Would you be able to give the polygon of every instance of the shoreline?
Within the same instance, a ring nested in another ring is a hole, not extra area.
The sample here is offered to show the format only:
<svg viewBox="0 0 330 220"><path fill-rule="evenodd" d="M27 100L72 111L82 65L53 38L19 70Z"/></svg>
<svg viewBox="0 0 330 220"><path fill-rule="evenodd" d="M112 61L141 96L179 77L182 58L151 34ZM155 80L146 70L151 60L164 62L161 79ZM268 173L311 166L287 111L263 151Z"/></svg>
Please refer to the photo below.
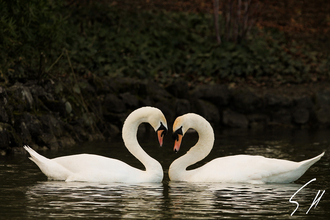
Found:
<svg viewBox="0 0 330 220"><path fill-rule="evenodd" d="M165 87L151 80L140 80L129 78L114 78L104 77L100 78L80 79L75 83L69 82L46 80L41 83L34 81L28 81L24 83L16 83L9 87L0 87L0 155L4 155L23 152L22 147L25 143L36 149L48 149L55 150L59 148L71 146L80 142L111 139L120 136L123 122L130 112L142 106L153 106L162 110L167 119L170 128L176 117L189 112L193 112L201 115L207 119L214 127L222 129L230 128L253 129L262 129L272 126L282 126L296 128L327 128L330 124L330 88L328 82L319 82L306 84L284 85L274 88L259 87L245 84L240 85L232 83L208 85L198 85L190 89L187 81L180 79Z"/></svg>

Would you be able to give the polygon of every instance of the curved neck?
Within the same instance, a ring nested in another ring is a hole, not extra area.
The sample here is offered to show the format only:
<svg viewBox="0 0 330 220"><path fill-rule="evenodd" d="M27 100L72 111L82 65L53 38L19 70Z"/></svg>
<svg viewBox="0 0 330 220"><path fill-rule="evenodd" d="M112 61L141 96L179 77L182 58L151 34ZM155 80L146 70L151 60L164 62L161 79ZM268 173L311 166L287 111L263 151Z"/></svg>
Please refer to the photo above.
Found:
<svg viewBox="0 0 330 220"><path fill-rule="evenodd" d="M126 147L133 156L134 156L143 164L146 169L146 171L142 171L143 173L148 175L151 177L157 175L155 174L160 175L160 172L163 176L163 171L162 167L159 162L148 155L142 148L139 144L137 138L137 133L139 125L144 122L148 122L147 119L146 114L149 112L144 111L141 115L141 111L135 111L128 116L123 126L122 132L122 136L124 143ZM151 114L153 113L148 113Z"/></svg>
<svg viewBox="0 0 330 220"><path fill-rule="evenodd" d="M204 118L200 117L195 117L188 120L191 120L191 124L190 128L192 128L198 132L199 138L198 142L184 155L174 161L170 166L169 171L170 179L179 181L187 179L184 177L191 175L195 170L186 170L188 166L192 165L205 158L209 154L213 147L214 141L214 134L213 130L211 126Z"/></svg>

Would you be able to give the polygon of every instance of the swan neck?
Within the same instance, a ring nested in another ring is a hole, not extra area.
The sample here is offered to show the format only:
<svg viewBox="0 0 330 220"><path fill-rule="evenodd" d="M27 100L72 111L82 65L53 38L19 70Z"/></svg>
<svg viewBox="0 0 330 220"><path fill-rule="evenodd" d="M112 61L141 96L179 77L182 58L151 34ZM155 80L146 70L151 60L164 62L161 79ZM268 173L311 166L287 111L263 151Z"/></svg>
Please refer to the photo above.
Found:
<svg viewBox="0 0 330 220"><path fill-rule="evenodd" d="M146 173L150 173L151 176L154 170L156 173L161 171L161 173L163 172L162 168L159 162L148 155L142 148L138 142L137 138L137 134L138 128L141 123L148 122L147 117L142 114L134 114L134 111L126 120L123 126L122 132L122 136L124 143L126 147L132 155L136 157L144 166L146 170Z"/></svg>
<svg viewBox="0 0 330 220"><path fill-rule="evenodd" d="M196 118L190 121L195 122L190 126L197 132L199 136L198 142L184 155L174 161L171 165L169 169L170 177L171 175L171 180L184 180L186 175L191 175L193 172L193 170L187 171L187 167L196 163L203 159L209 154L213 147L214 141L214 134L213 130L211 126L205 119L201 118Z"/></svg>

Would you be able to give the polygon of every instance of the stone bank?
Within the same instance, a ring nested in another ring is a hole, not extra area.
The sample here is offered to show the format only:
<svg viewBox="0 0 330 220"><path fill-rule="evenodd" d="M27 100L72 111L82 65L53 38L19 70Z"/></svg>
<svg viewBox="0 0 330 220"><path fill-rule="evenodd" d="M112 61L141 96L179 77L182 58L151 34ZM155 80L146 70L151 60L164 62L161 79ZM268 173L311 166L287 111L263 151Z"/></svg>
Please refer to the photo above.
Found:
<svg viewBox="0 0 330 220"><path fill-rule="evenodd" d="M2 156L11 153L20 153L23 145L28 144L35 148L53 149L70 146L80 142L113 138L120 135L123 122L130 112L137 108L144 106L154 106L162 110L166 117L170 128L176 117L189 112L193 112L202 115L215 127L224 129L229 128L256 129L272 126L284 126L309 128L328 127L330 123L330 88L327 83L322 83L303 85L286 85L276 88L256 87L245 85L226 84L216 85L198 85L191 88L185 80L178 80L165 87L149 80L141 80L125 78L104 78L80 79L79 82L56 82L49 80L42 82L29 81L24 83L17 83L9 87L0 87L0 152Z"/></svg>

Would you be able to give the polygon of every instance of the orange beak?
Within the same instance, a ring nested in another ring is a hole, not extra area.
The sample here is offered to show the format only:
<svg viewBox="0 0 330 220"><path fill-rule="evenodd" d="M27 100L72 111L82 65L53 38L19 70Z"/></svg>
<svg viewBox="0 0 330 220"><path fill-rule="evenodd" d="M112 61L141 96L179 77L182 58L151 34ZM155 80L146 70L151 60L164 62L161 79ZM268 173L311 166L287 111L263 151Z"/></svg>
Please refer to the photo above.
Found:
<svg viewBox="0 0 330 220"><path fill-rule="evenodd" d="M157 132L158 140L161 147L163 145L163 141L164 133L163 135L164 130L158 130Z"/></svg>
<svg viewBox="0 0 330 220"><path fill-rule="evenodd" d="M178 137L175 141L174 148L174 152L178 152L180 148L182 140L183 135L178 134L178 136L176 137Z"/></svg>

